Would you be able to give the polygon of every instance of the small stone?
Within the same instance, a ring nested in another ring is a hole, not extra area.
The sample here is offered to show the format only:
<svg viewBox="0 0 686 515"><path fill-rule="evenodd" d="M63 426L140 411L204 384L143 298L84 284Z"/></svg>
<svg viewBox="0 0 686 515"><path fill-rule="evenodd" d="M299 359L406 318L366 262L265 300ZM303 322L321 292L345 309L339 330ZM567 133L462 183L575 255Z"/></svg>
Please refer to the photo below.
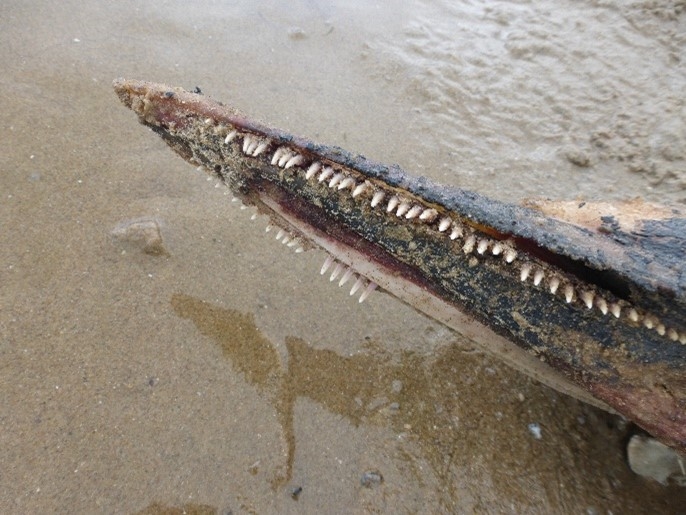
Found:
<svg viewBox="0 0 686 515"><path fill-rule="evenodd" d="M160 229L160 225L158 221L154 219L139 219L127 220L119 223L111 232L111 234L117 243L125 250L133 250L137 249L148 255L155 256L169 255L164 245Z"/></svg>
<svg viewBox="0 0 686 515"><path fill-rule="evenodd" d="M569 147L564 150L564 156L568 161L577 166L585 168L590 166L591 162L590 156L584 151L579 148L575 147Z"/></svg>
<svg viewBox="0 0 686 515"><path fill-rule="evenodd" d="M360 480L361 485L367 488L371 488L379 486L383 481L383 477L380 472L375 470L371 470L363 473Z"/></svg>
<svg viewBox="0 0 686 515"><path fill-rule="evenodd" d="M635 435L630 439L627 449L627 460L632 471L640 476L652 479L664 485L674 484L686 487L686 460L678 455L676 451L659 442L653 438L645 436Z"/></svg>
<svg viewBox="0 0 686 515"><path fill-rule="evenodd" d="M540 440L542 437L542 431L540 426L536 423L532 423L527 426L529 427L528 428L529 432L533 435L535 439Z"/></svg>

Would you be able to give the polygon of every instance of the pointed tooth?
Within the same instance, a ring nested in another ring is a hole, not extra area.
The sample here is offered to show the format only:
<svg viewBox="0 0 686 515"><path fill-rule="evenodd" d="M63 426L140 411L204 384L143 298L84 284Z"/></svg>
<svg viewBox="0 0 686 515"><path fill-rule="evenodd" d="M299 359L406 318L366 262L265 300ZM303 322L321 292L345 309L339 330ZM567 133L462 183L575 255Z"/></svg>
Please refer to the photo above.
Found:
<svg viewBox="0 0 686 515"><path fill-rule="evenodd" d="M244 137L242 148L243 153L247 153L252 141L251 135L247 134Z"/></svg>
<svg viewBox="0 0 686 515"><path fill-rule="evenodd" d="M621 315L621 307L620 305L616 303L612 303L609 307L610 313L618 319Z"/></svg>
<svg viewBox="0 0 686 515"><path fill-rule="evenodd" d="M328 187L331 188L335 187L339 182L343 179L344 175L343 173L337 173L331 179L328 184Z"/></svg>
<svg viewBox="0 0 686 515"><path fill-rule="evenodd" d="M568 304L572 302L574 298L574 288L570 285L566 285L564 289L564 291L565 299Z"/></svg>
<svg viewBox="0 0 686 515"><path fill-rule="evenodd" d="M531 271L532 267L529 263L522 264L520 278L521 282L525 282L529 276Z"/></svg>
<svg viewBox="0 0 686 515"><path fill-rule="evenodd" d="M469 254L473 251L476 244L476 239L474 235L469 235L471 236L468 236L465 242L463 247L463 251L465 254Z"/></svg>
<svg viewBox="0 0 686 515"><path fill-rule="evenodd" d="M365 301L365 300L371 293L373 291L377 288L377 284L372 282L370 282L365 289L361 295L358 302L361 303Z"/></svg>
<svg viewBox="0 0 686 515"><path fill-rule="evenodd" d="M407 219L411 219L415 218L424 212L424 208L421 206L415 205L406 213L405 218Z"/></svg>
<svg viewBox="0 0 686 515"><path fill-rule="evenodd" d="M596 304L599 309L604 316L608 313L608 306L607 302L604 298L600 297L597 297L596 302Z"/></svg>
<svg viewBox="0 0 686 515"><path fill-rule="evenodd" d="M278 240L280 240L286 233L287 232L280 228L276 235L275 239Z"/></svg>
<svg viewBox="0 0 686 515"><path fill-rule="evenodd" d="M515 250L511 248L507 248L505 252L505 261L508 263L512 263L516 258L517 254Z"/></svg>
<svg viewBox="0 0 686 515"><path fill-rule="evenodd" d="M291 242L291 237L290 235L286 235L281 241L282 244L287 244L290 240Z"/></svg>
<svg viewBox="0 0 686 515"><path fill-rule="evenodd" d="M279 159L277 165L282 168L285 167L286 163L294 156L290 151L285 151L281 157Z"/></svg>
<svg viewBox="0 0 686 515"><path fill-rule="evenodd" d="M477 253L483 255L486 250L488 249L489 241L485 239L481 239L478 243L477 248Z"/></svg>
<svg viewBox="0 0 686 515"><path fill-rule="evenodd" d="M256 149L260 143L260 141L256 139L253 139L247 149L246 153L249 155L253 155Z"/></svg>
<svg viewBox="0 0 686 515"><path fill-rule="evenodd" d="M631 321L636 322L637 322L639 318L638 313L634 308L630 308L628 312L628 317Z"/></svg>
<svg viewBox="0 0 686 515"><path fill-rule="evenodd" d="M268 147L270 143L268 140L260 143L253 152L252 154L255 158L256 157L262 154Z"/></svg>
<svg viewBox="0 0 686 515"><path fill-rule="evenodd" d="M447 217L443 217L439 223L439 227L438 228L439 232L444 232L449 228L451 223L451 219Z"/></svg>
<svg viewBox="0 0 686 515"><path fill-rule="evenodd" d="M344 285L353 276L354 272L352 268L348 268L344 273L341 278L338 284L340 286L339 287Z"/></svg>
<svg viewBox="0 0 686 515"><path fill-rule="evenodd" d="M307 171L305 177L308 181L310 179L321 169L321 165L319 162L315 162L310 165L310 166Z"/></svg>
<svg viewBox="0 0 686 515"><path fill-rule="evenodd" d="M335 280L344 268L344 265L337 263L330 277L330 281L331 281Z"/></svg>
<svg viewBox="0 0 686 515"><path fill-rule="evenodd" d="M359 276L353 285L350 291L350 296L354 295L365 282L365 279L361 276Z"/></svg>
<svg viewBox="0 0 686 515"><path fill-rule="evenodd" d="M366 183L362 183L357 185L354 189L352 193L352 197L354 198L361 194L365 189L366 189L367 185Z"/></svg>
<svg viewBox="0 0 686 515"><path fill-rule="evenodd" d="M557 291L559 287L560 283L560 279L557 277L552 277L549 281L549 285L550 293L554 295Z"/></svg>
<svg viewBox="0 0 686 515"><path fill-rule="evenodd" d="M334 262L334 258L333 257L329 255L326 259L320 271L320 274L323 275L330 267Z"/></svg>
<svg viewBox="0 0 686 515"><path fill-rule="evenodd" d="M535 286L539 286L544 277L544 273L542 269L537 269L534 274L534 277L533 282Z"/></svg>
<svg viewBox="0 0 686 515"><path fill-rule="evenodd" d="M258 216L257 213L253 213L250 218L250 220L255 220L257 217Z"/></svg>
<svg viewBox="0 0 686 515"><path fill-rule="evenodd" d="M234 203L239 201L239 198L234 196L233 198L232 196L231 202Z"/></svg>
<svg viewBox="0 0 686 515"><path fill-rule="evenodd" d="M397 209L396 216L400 217L402 216L409 211L410 207L410 203L406 201L402 201L399 205Z"/></svg>
<svg viewBox="0 0 686 515"><path fill-rule="evenodd" d="M355 184L355 180L351 177L347 177L342 180L338 185L338 190L342 190L346 188L349 188Z"/></svg>
<svg viewBox="0 0 686 515"><path fill-rule="evenodd" d="M657 333L661 336L664 336L666 333L666 328L663 323L658 323L656 327L656 329Z"/></svg>
<svg viewBox="0 0 686 515"><path fill-rule="evenodd" d="M324 167L321 173L318 178L318 182L323 182L327 179L332 175L334 174L334 170L330 167Z"/></svg>
<svg viewBox="0 0 686 515"><path fill-rule="evenodd" d="M503 251L503 247L501 243L497 242L493 245L491 251L494 256L496 256L500 255Z"/></svg>
<svg viewBox="0 0 686 515"><path fill-rule="evenodd" d="M389 213L395 210L395 208L399 205L400 201L397 196L393 196L389 201L386 211Z"/></svg>
<svg viewBox="0 0 686 515"><path fill-rule="evenodd" d="M301 246L299 247L295 250L295 252L296 254L301 253L303 253L305 249L303 249L305 248Z"/></svg>
<svg viewBox="0 0 686 515"><path fill-rule="evenodd" d="M273 227L271 224L268 224L265 228L265 232L270 232Z"/></svg>
<svg viewBox="0 0 686 515"><path fill-rule="evenodd" d="M279 147L275 151L271 161L272 166L273 165L277 165L277 164L283 155L285 151L285 147Z"/></svg>
<svg viewBox="0 0 686 515"><path fill-rule="evenodd" d="M423 221L430 222L434 221L437 217L438 216L438 212L436 209L432 208L426 208L428 209L423 209L423 210L419 216L419 219Z"/></svg>
<svg viewBox="0 0 686 515"><path fill-rule="evenodd" d="M675 329L671 328L670 327L667 331L667 335L669 339L673 341L677 341L679 339L679 335L678 333Z"/></svg>
<svg viewBox="0 0 686 515"><path fill-rule="evenodd" d="M287 169L302 164L303 160L304 160L303 156L299 154L296 154L288 160L285 164L284 168Z"/></svg>
<svg viewBox="0 0 686 515"><path fill-rule="evenodd" d="M298 239L294 237L288 242L287 247L291 248L299 244L300 243Z"/></svg>
<svg viewBox="0 0 686 515"><path fill-rule="evenodd" d="M237 135L238 134L236 130L233 130L229 132L224 140L225 145L226 144L229 144Z"/></svg>
<svg viewBox="0 0 686 515"><path fill-rule="evenodd" d="M378 190L374 193L372 200L371 201L371 207L373 208L377 206L383 199L385 195L384 191Z"/></svg>
<svg viewBox="0 0 686 515"><path fill-rule="evenodd" d="M583 301L587 308L587 309L591 309L593 307L594 295L592 292L588 291L582 291L580 295L580 299Z"/></svg>
<svg viewBox="0 0 686 515"><path fill-rule="evenodd" d="M451 232L450 236L449 236L451 240L454 240L458 238L463 236L463 231L460 225L454 224Z"/></svg>

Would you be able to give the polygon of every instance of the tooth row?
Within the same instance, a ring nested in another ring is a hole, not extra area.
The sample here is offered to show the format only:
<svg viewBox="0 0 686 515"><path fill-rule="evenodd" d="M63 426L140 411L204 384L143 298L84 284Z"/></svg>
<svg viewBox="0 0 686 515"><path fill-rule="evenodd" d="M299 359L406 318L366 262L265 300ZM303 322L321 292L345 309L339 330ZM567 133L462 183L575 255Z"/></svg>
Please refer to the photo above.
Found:
<svg viewBox="0 0 686 515"><path fill-rule="evenodd" d="M373 282L369 281L361 275L357 273L350 267L338 262L331 256L327 257L319 273L323 275L333 267L329 280L332 282L340 277L338 283L339 287L351 281L353 282L350 292L351 296L361 290L362 292L358 301L361 304L378 286Z"/></svg>
<svg viewBox="0 0 686 515"><path fill-rule="evenodd" d="M476 253L482 255L501 256L507 264L513 263L519 257L512 243L479 236L471 229L448 216L439 217L439 211L413 202L409 199L375 188L367 181L358 183L353 177L315 160L305 167L306 161L303 155L285 146L280 146L274 151L270 164L286 169L302 166L307 180L315 180L337 190L351 190L353 199L366 191L371 195L370 206L374 208L382 206L387 213L409 220L415 219L432 224L436 222L437 232L444 233L452 240L461 239L461 250L466 254ZM546 286L552 295L561 294L568 304L576 302L590 310L596 308L604 315L610 314L619 319L623 314L630 321L644 326L686 346L686 332L667 327L651 314L640 314L636 309L621 302L609 302L595 292L577 289L555 274L548 272L527 262L520 264L520 280L524 282L531 280L534 286ZM256 157L264 153L272 144L271 140L219 126L214 128L217 135L226 132L224 143L228 145L238 138L242 138L241 150L246 155ZM347 268L338 284L342 286L355 275L356 279L351 295L361 288L363 281L367 285L360 298L361 303L377 285L356 274ZM290 247L298 245L296 252L302 252L303 248L298 239L280 229L276 239ZM332 281L342 272L344 265L337 264L331 276ZM322 274L332 265L334 259L329 257L322 268ZM210 125L214 121L207 119L205 124Z"/></svg>
<svg viewBox="0 0 686 515"><path fill-rule="evenodd" d="M565 283L563 279L554 273L548 272L546 277L546 272L541 268L537 267L530 263L523 263L520 268L520 281L525 282L532 279L534 286L541 286L545 279L550 293L554 295L560 292L568 304L577 301L588 310L596 308L604 315L610 314L619 319L623 314L630 321L637 324L641 324L648 329L654 329L661 336L667 336L670 340L679 342L686 345L686 333L681 333L673 328L667 328L656 316L649 314L641 314L635 308L631 307L620 301L614 302L609 302L595 291L576 288L571 283Z"/></svg>

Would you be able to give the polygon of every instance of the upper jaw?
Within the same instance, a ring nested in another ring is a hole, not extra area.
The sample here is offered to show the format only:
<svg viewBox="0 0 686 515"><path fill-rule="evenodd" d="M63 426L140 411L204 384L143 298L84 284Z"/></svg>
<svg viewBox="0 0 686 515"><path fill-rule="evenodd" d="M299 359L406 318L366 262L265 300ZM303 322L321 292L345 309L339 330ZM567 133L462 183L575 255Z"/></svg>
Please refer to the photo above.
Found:
<svg viewBox="0 0 686 515"><path fill-rule="evenodd" d="M244 202L255 205L303 246L320 246L365 281L363 291L371 284L377 284L419 310L468 335L527 373L585 400L619 411L676 447L686 449L686 385L681 372L686 361L686 273L684 266L686 218L676 211L635 204L630 217L623 217L626 209L591 224L562 220L571 217L577 220L593 206L584 205L560 213L541 203L531 209L500 203L468 191L438 186L424 178L414 178L395 166L377 164L334 147L324 146L251 121L240 113L195 94L157 84L119 80L114 85L120 99L174 148L181 156L222 179Z"/></svg>

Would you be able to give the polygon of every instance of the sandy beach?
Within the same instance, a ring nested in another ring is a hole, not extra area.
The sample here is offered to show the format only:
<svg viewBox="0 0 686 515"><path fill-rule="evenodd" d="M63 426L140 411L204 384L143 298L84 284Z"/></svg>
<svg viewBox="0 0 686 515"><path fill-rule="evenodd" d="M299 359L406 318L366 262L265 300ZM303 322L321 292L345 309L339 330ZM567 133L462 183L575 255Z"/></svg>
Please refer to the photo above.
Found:
<svg viewBox="0 0 686 515"><path fill-rule="evenodd" d="M268 221L236 206L225 189L177 157L116 100L111 81L120 76L195 89L275 126L385 162L397 163L407 171L515 203L530 198L601 200L639 198L683 208L686 203L686 8L683 2L475 2L425 1L393 7L367 2L134 2L7 2L0 4L1 68L0 123L0 513L260 513L546 513L602 515L628 513L684 513L686 489L658 484L630 472L624 446L635 428L627 422L546 388L482 353L475 345L381 292L363 305L318 274L325 255L317 251L296 255L263 230Z"/></svg>

